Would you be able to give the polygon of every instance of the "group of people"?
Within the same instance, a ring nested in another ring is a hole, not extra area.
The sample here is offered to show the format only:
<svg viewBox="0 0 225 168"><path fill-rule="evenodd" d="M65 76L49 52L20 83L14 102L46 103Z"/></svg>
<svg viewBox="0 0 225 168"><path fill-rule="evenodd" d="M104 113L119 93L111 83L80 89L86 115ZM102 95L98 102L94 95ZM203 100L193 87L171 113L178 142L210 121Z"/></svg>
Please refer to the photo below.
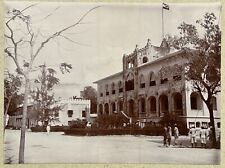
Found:
<svg viewBox="0 0 225 168"><path fill-rule="evenodd" d="M164 146L169 147L171 145L172 133L172 129L170 125L166 126L164 126L164 132L163 137L164 135L164 141L163 139ZM173 129L174 141L174 145L177 145L177 140L179 137L179 131L177 125L175 124Z"/></svg>
<svg viewBox="0 0 225 168"><path fill-rule="evenodd" d="M200 139L201 145L202 148L206 148L206 144L211 142L212 140L212 130L211 128L207 129L208 128L203 126L200 128L196 129L195 127L191 127L189 130L190 141L191 143L192 148L197 147L197 139L201 138ZM163 141L164 146L169 147L171 144L171 140L173 135L174 136L174 140L173 144L174 146L178 144L177 143L179 136L179 130L176 124L175 124L172 130L171 125L166 126L166 125L164 126L163 135L164 138Z"/></svg>
<svg viewBox="0 0 225 168"><path fill-rule="evenodd" d="M208 131L207 127L202 126L200 130L197 130L194 126L190 128L189 132L192 148L195 147L197 147L197 138L200 137L201 146L202 148L206 148L207 140L209 140L209 143L212 139L212 131L210 127Z"/></svg>

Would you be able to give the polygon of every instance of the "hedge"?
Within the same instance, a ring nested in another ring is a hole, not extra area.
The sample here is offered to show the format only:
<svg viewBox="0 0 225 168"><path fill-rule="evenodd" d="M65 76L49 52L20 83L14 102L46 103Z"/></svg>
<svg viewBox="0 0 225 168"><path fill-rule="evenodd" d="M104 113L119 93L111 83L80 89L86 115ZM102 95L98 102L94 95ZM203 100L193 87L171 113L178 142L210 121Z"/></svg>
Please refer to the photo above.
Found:
<svg viewBox="0 0 225 168"><path fill-rule="evenodd" d="M50 126L50 131L53 132L63 132L68 129L69 129L69 126ZM34 132L48 132L46 130L46 126L37 126L35 127L31 127L31 131Z"/></svg>
<svg viewBox="0 0 225 168"><path fill-rule="evenodd" d="M159 136L163 135L163 129L160 127L153 127L149 128L142 128L144 129L138 128L127 128L109 129L87 128L83 129L77 128L71 128L64 131L65 134L68 135L76 135L83 136L87 135L89 136L106 135L144 135L155 136ZM180 132L184 134L182 135L186 135L188 130L183 130Z"/></svg>

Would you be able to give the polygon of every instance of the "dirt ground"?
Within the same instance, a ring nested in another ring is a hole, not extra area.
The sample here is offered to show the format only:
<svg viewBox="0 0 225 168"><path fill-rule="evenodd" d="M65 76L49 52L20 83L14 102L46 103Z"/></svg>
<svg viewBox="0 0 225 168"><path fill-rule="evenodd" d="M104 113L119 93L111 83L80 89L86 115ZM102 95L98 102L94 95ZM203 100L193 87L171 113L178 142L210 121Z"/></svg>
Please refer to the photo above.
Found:
<svg viewBox="0 0 225 168"><path fill-rule="evenodd" d="M119 135L111 136L67 136L62 133L51 132L48 136L45 132L36 133L27 131L26 136L25 163L107 163L105 164L114 163L161 163L184 164L220 164L220 149L206 149L200 148L200 141L197 148L191 148L190 146L189 137L183 136L179 137L179 141L177 146L164 147L162 143L163 139L162 137L146 136L134 136L130 135L118 136ZM4 149L5 163L18 163L19 144L20 130L5 130Z"/></svg>

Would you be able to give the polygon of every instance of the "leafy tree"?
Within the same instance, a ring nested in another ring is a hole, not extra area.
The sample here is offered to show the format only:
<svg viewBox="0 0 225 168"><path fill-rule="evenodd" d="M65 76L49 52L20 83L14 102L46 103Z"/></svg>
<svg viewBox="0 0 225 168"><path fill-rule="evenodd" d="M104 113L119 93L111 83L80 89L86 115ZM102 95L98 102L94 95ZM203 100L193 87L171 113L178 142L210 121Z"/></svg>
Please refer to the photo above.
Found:
<svg viewBox="0 0 225 168"><path fill-rule="evenodd" d="M16 111L18 103L19 103L18 100L20 100L19 97L18 93L21 87L22 83L21 81L21 77L18 75L16 75L12 74L7 71L5 75L4 84L4 129L7 123L6 124L6 120L7 114L11 114L11 113Z"/></svg>
<svg viewBox="0 0 225 168"><path fill-rule="evenodd" d="M49 36L42 36L46 38L44 40L40 40L40 29L33 27L32 20L32 16L26 14L27 10L35 6L37 4L33 4L21 10L19 9L7 9L5 19L5 31L4 35L5 39L5 43L6 45L4 51L5 55L11 59L15 63L17 72L22 76L25 82L24 86L25 86L23 107L22 124L21 129L21 133L19 153L19 163L24 163L25 136L26 128L27 109L28 103L28 96L30 93L30 74L34 69L34 65L36 58L40 56L40 52L54 39L58 37L66 39L72 42L72 40L64 35L65 32L80 25L86 16L92 11L100 6L94 7L89 10L76 21L65 27L53 33ZM46 18L52 14L45 17Z"/></svg>
<svg viewBox="0 0 225 168"><path fill-rule="evenodd" d="M91 86L86 86L82 92L81 91L81 96L86 99L89 99L91 102L91 113L97 113L97 93L96 89Z"/></svg>
<svg viewBox="0 0 225 168"><path fill-rule="evenodd" d="M178 28L180 31L180 37L171 37L167 38L170 45L178 49L183 49L186 53L190 62L187 65L186 74L186 78L192 83L194 90L198 92L201 98L206 105L209 111L210 117L210 121L212 128L212 134L213 146L216 147L216 139L214 119L212 99L214 95L221 91L221 68L220 64L221 56L221 32L219 26L216 22L217 21L215 15L212 13L205 13L203 20L197 20L196 23L200 25L205 32L202 38L198 33L196 26L189 24L183 22Z"/></svg>
<svg viewBox="0 0 225 168"><path fill-rule="evenodd" d="M56 72L55 70L51 68L47 68L45 64L42 65L38 67L40 67L41 75L37 76L39 77L34 81L36 84L37 85L35 89L32 90L32 96L35 102L35 111L39 114L39 118L42 122L42 124L46 124L50 121L49 120L54 118L55 117L53 115L55 111L57 113L60 109L60 107L55 104L56 102L54 98L54 93L52 93L52 91L55 85L56 85L59 83L59 79L55 76ZM69 72L72 67L71 65L64 63L63 62L63 67L61 63L60 68L60 70L63 72L61 73Z"/></svg>

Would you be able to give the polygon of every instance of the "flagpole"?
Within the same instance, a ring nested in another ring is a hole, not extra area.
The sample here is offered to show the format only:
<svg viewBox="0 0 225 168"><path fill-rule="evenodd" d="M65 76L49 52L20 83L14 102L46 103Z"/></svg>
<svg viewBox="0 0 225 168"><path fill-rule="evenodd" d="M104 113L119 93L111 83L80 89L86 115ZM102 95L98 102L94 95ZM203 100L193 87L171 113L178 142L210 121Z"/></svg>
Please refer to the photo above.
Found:
<svg viewBox="0 0 225 168"><path fill-rule="evenodd" d="M163 5L161 6L162 12L162 41L164 37L164 24L163 11Z"/></svg>

